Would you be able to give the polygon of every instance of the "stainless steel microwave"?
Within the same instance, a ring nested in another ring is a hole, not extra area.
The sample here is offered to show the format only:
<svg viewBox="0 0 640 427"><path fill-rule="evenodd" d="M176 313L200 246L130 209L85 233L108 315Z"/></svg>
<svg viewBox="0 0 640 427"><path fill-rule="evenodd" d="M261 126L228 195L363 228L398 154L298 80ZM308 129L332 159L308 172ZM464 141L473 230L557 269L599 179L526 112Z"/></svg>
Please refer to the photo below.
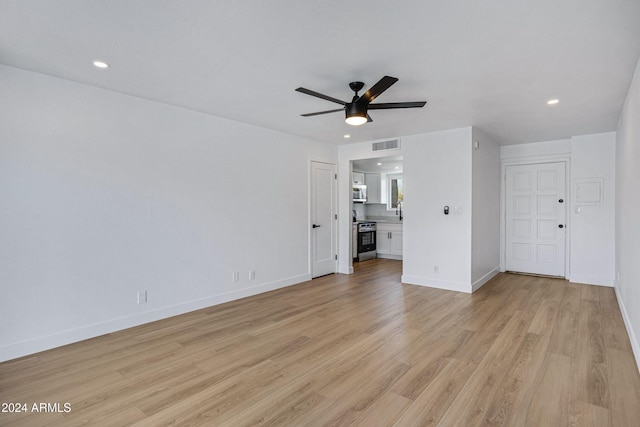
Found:
<svg viewBox="0 0 640 427"><path fill-rule="evenodd" d="M361 202L363 203L367 201L366 185L353 185L353 202Z"/></svg>

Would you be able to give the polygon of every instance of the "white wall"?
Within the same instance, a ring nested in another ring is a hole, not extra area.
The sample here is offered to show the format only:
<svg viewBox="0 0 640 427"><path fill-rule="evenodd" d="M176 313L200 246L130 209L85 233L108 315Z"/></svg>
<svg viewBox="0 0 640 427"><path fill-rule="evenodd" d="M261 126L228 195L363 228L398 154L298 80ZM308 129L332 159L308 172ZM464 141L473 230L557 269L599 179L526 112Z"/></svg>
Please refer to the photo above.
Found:
<svg viewBox="0 0 640 427"><path fill-rule="evenodd" d="M471 277L472 289L475 291L499 272L500 265L500 148L498 144L480 131L474 127L472 136L473 142L472 159L472 256Z"/></svg>
<svg viewBox="0 0 640 427"><path fill-rule="evenodd" d="M471 152L472 128L462 128L411 136L402 138L404 161L404 187L405 192L403 240L403 282L471 293L471 271L472 157ZM442 209L446 205L450 207L451 213L445 216ZM453 214L454 207L461 208L462 214ZM438 272L434 273L434 266L438 266Z"/></svg>
<svg viewBox="0 0 640 427"><path fill-rule="evenodd" d="M615 255L615 132L573 137L571 141L571 179L570 228L570 274L569 279L573 282L601 285L613 286L615 275L614 269ZM603 185L602 202L596 205L578 205L576 198L576 183L583 181L593 182L598 179Z"/></svg>
<svg viewBox="0 0 640 427"><path fill-rule="evenodd" d="M638 219L640 211L640 64L639 61L620 117L616 133L616 184L615 233L616 271L617 275L616 286L616 291L639 368L640 368L640 347L639 343L640 323L640 223Z"/></svg>
<svg viewBox="0 0 640 427"><path fill-rule="evenodd" d="M210 305L310 279L308 185L310 160L337 162L337 147L285 134L13 68L0 66L0 213L0 361ZM149 303L138 305L136 299L138 290L147 290ZM231 281L234 270L240 273L239 283ZM249 280L249 269L255 269L256 280Z"/></svg>
<svg viewBox="0 0 640 427"><path fill-rule="evenodd" d="M500 147L500 155L503 162L531 162L549 160L555 160L569 156L571 152L571 139L564 139L562 140L557 140L523 144L509 145L504 145Z"/></svg>
<svg viewBox="0 0 640 427"><path fill-rule="evenodd" d="M500 159L498 145L484 134L469 127L401 137L401 150L394 151L392 155L402 155L405 199L403 205L403 282L469 293L481 286L499 271L499 247ZM349 176L351 160L389 156L390 152L371 152L371 142L344 145L339 147L339 176ZM339 189L340 218L350 218L350 185L344 180ZM340 248L348 247L351 234L351 222L340 221L339 230ZM352 272L350 257L348 252L340 250L339 272L348 273ZM473 137L481 141L481 150L473 150ZM442 209L446 205L450 207L450 214L445 216ZM454 207L460 208L461 214L454 214ZM438 266L438 272L434 272L434 266Z"/></svg>

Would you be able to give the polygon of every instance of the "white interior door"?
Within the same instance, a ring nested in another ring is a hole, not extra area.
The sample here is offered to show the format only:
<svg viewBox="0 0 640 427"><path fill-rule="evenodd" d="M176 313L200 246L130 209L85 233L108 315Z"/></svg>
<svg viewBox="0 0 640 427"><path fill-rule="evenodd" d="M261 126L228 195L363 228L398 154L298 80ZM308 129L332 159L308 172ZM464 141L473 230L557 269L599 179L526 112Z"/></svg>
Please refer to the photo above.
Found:
<svg viewBox="0 0 640 427"><path fill-rule="evenodd" d="M506 236L505 249L505 270L511 271L564 277L565 273L566 203L565 166L563 162L552 163L506 166L505 225Z"/></svg>
<svg viewBox="0 0 640 427"><path fill-rule="evenodd" d="M336 169L336 165L317 162L312 162L311 171L311 234L312 278L336 272L337 247L336 242Z"/></svg>

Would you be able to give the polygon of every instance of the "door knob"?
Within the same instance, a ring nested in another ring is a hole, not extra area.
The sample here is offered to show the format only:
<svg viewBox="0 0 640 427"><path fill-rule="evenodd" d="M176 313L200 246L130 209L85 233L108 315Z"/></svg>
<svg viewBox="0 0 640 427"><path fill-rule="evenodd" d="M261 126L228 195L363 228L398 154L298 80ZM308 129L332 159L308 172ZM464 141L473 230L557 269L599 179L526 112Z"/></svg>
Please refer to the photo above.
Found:
<svg viewBox="0 0 640 427"><path fill-rule="evenodd" d="M321 225L314 224L313 223L312 228L319 228L320 226Z"/></svg>
<svg viewBox="0 0 640 427"><path fill-rule="evenodd" d="M558 201L559 203L563 203L565 201L563 199L559 199Z"/></svg>
<svg viewBox="0 0 640 427"><path fill-rule="evenodd" d="M563 224L559 224L558 227L562 229L563 227L564 229L564 225Z"/></svg>

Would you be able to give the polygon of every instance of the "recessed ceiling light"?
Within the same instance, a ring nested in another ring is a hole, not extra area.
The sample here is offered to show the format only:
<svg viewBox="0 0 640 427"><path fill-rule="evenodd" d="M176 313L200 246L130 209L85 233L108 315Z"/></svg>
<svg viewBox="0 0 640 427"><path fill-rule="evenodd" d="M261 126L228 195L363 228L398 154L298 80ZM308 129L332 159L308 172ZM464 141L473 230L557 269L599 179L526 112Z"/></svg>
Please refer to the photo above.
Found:
<svg viewBox="0 0 640 427"><path fill-rule="evenodd" d="M377 165L378 166L382 166L382 163L378 162Z"/></svg>
<svg viewBox="0 0 640 427"><path fill-rule="evenodd" d="M395 166L395 169L399 169L399 166Z"/></svg>
<svg viewBox="0 0 640 427"><path fill-rule="evenodd" d="M108 63L101 61L95 60L97 61L93 61L93 65L97 68L104 69L109 68L110 65Z"/></svg>
<svg viewBox="0 0 640 427"><path fill-rule="evenodd" d="M559 103L559 100L557 99L552 99L546 102L548 103L546 104L551 105L555 105Z"/></svg>
<svg viewBox="0 0 640 427"><path fill-rule="evenodd" d="M352 135L346 134L343 136L345 139L349 139L351 136Z"/></svg>

